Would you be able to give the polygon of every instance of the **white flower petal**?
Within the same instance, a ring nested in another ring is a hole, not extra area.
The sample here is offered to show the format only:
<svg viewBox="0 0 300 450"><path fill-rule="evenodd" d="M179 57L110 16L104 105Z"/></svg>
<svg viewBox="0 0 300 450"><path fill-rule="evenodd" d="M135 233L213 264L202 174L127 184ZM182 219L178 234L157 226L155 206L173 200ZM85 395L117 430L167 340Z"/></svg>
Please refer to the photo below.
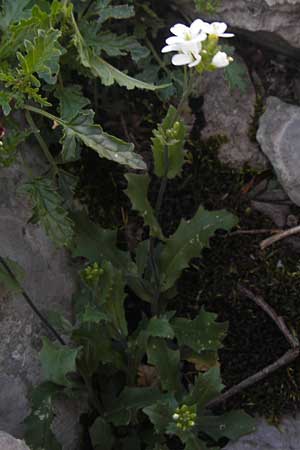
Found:
<svg viewBox="0 0 300 450"><path fill-rule="evenodd" d="M202 28L201 28L204 33L208 34L212 34L212 28L211 24L210 24L206 22L202 21Z"/></svg>
<svg viewBox="0 0 300 450"><path fill-rule="evenodd" d="M179 49L177 45L168 45L166 46L161 49L161 53L165 53L174 51L178 51Z"/></svg>
<svg viewBox="0 0 300 450"><path fill-rule="evenodd" d="M227 28L227 24L223 22L213 22L211 25L212 31L213 29L213 34L215 34L219 36L225 32Z"/></svg>
<svg viewBox="0 0 300 450"><path fill-rule="evenodd" d="M173 36L166 39L166 44L170 45L184 42L186 41L182 38L177 36Z"/></svg>
<svg viewBox="0 0 300 450"><path fill-rule="evenodd" d="M193 60L192 56L190 55L182 54L181 53L174 55L172 58L172 64L176 66L180 66L190 64Z"/></svg>
<svg viewBox="0 0 300 450"><path fill-rule="evenodd" d="M230 38L236 36L232 33L225 33L218 35L223 38Z"/></svg>
<svg viewBox="0 0 300 450"><path fill-rule="evenodd" d="M170 30L173 34L180 37L184 37L186 33L189 33L189 27L186 26L182 24L175 24Z"/></svg>
<svg viewBox="0 0 300 450"><path fill-rule="evenodd" d="M193 62L188 65L190 68L197 66L201 61L202 57L201 59L201 55L199 55L199 58L198 58Z"/></svg>
<svg viewBox="0 0 300 450"><path fill-rule="evenodd" d="M221 68L225 67L229 65L230 61L227 54L224 52L220 52L220 51L216 53L212 60L212 65L216 67L217 68Z"/></svg>
<svg viewBox="0 0 300 450"><path fill-rule="evenodd" d="M204 22L200 19L197 19L193 21L190 27L190 31L193 36L195 36L202 30L202 26Z"/></svg>

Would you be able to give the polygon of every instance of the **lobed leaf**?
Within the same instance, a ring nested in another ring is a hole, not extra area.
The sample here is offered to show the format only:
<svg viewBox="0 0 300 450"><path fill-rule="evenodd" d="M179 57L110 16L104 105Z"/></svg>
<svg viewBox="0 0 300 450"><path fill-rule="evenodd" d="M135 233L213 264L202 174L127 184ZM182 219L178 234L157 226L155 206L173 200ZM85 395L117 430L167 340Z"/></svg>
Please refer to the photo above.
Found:
<svg viewBox="0 0 300 450"><path fill-rule="evenodd" d="M158 238L162 240L164 239L160 226L156 218L152 207L149 201L147 196L150 182L150 178L148 174L139 175L135 174L128 174L124 176L128 180L128 185L127 190L125 190L126 195L128 196L132 204L133 209L139 212L143 218L145 225L149 226L151 235Z"/></svg>
<svg viewBox="0 0 300 450"><path fill-rule="evenodd" d="M71 372L76 372L76 359L79 352L79 348L72 349L67 347L65 347L60 344L52 343L46 336L43 340L43 345L42 349L40 353L40 357L41 363L45 378L50 381L59 385L67 386L71 383L66 376Z"/></svg>
<svg viewBox="0 0 300 450"><path fill-rule="evenodd" d="M31 0L2 0L1 12L0 17L0 29L2 32L7 30L9 26L13 23L18 21L26 15L28 11L27 7L31 4Z"/></svg>
<svg viewBox="0 0 300 450"><path fill-rule="evenodd" d="M177 339L180 346L186 346L199 353L209 350L209 351L218 350L221 346L222 339L224 338L227 330L227 322L219 323L214 320L217 318L217 314L206 312L203 307L196 318L192 320L183 318L176 318L171 321L172 328L173 328Z"/></svg>
<svg viewBox="0 0 300 450"><path fill-rule="evenodd" d="M188 221L182 220L177 230L170 238L166 240L165 244L160 256L160 265L162 284L162 290L165 291L172 287L181 274L182 270L188 267L189 261L194 257L199 257L203 248L209 246L209 240L218 229L222 229L229 230L236 225L237 221L236 217L224 210L216 211L207 211L201 206L192 219Z"/></svg>
<svg viewBox="0 0 300 450"><path fill-rule="evenodd" d="M57 245L61 246L69 244L73 236L73 223L63 205L63 200L56 188L52 180L47 178L38 177L27 182L22 186L22 190L27 193L28 193L33 203L33 215L30 220L34 223L40 222L48 235Z"/></svg>
<svg viewBox="0 0 300 450"><path fill-rule="evenodd" d="M180 354L179 350L173 350L169 348L165 340L161 338L151 338L148 342L147 349L148 363L154 365L157 369L159 374L160 380L163 390L170 392L178 392L181 388L179 377Z"/></svg>

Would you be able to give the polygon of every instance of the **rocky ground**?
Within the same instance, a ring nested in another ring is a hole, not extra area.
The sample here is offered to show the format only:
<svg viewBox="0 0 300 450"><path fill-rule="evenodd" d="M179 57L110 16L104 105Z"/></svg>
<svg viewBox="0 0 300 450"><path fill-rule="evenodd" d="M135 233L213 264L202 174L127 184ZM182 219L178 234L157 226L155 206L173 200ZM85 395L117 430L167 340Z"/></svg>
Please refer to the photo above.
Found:
<svg viewBox="0 0 300 450"><path fill-rule="evenodd" d="M193 161L192 165L186 165L183 177L169 184L162 219L164 230L171 234L181 217L190 217L201 202L208 208L228 208L240 217L240 230L277 229L292 229L300 223L300 204L300 0L223 0L220 9L213 17L230 23L237 35L235 44L237 51L235 58L244 69L244 89L230 89L223 73L217 72L204 78L194 90L189 113L192 117L193 129L187 146ZM300 235L284 239L262 253L259 244L269 233L215 238L211 246L184 274L180 284L176 307L191 315L203 303L219 313L221 319L230 320L229 335L220 356L225 384L230 387L276 359L286 350L286 345L278 330L262 312L246 305L236 294L236 284L241 281L259 292L284 318L293 331L299 335ZM38 225L27 224L31 209L17 189L25 177L20 163L12 168L0 170L0 253L20 262L27 274L25 287L43 309L58 307L71 317L70 300L75 287L72 264L66 252L56 250ZM28 393L31 384L40 381L38 358L40 337L46 333L18 294L12 299L2 292L0 307L0 430L22 438L22 422L30 409ZM299 450L300 425L298 413L300 405L299 391L300 379L299 363L295 362L234 399L233 404L278 422L279 426L270 425L265 419L259 419L257 432L229 445L227 450ZM102 162L97 166L92 156L85 160L81 170L82 189L78 194L81 199L86 195L91 216L106 225L121 222L120 208L111 208L108 204L128 206L121 192L125 185L121 170L113 168L113 189L111 183L110 163ZM66 450L75 450L77 446L78 416L79 406L73 403L57 405L56 433ZM144 148L143 142L151 136L150 125L141 124L132 113L131 120L138 124L135 138L138 150ZM22 442L0 432L0 450L26 450ZM132 244L140 232L140 225L133 215L123 234L123 239ZM192 9L190 0L180 3L180 13L193 18L198 14ZM157 184L153 181L152 198L157 194ZM174 2L173 14L178 17L178 8Z"/></svg>

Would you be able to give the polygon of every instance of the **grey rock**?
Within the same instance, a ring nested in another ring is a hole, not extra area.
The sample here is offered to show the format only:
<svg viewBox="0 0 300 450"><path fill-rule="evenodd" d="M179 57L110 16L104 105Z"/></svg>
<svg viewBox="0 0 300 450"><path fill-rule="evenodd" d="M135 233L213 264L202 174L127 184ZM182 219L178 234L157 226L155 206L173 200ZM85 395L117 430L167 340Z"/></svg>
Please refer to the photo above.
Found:
<svg viewBox="0 0 300 450"><path fill-rule="evenodd" d="M226 0L220 2L220 6L216 14L210 17L201 16L209 20L220 20L224 21L234 28L237 34L246 34L249 38L275 49L291 55L299 57L300 41L299 25L300 15L300 0ZM175 0L180 7L192 18L199 16L199 11L196 11L190 0Z"/></svg>
<svg viewBox="0 0 300 450"><path fill-rule="evenodd" d="M4 432L0 431L0 450L30 450L23 441L16 439L10 435Z"/></svg>
<svg viewBox="0 0 300 450"><path fill-rule="evenodd" d="M263 202L253 201L252 200L251 205L256 211L260 212L271 219L277 227L282 228L286 225L288 216L290 211L290 209L288 205L283 205Z"/></svg>
<svg viewBox="0 0 300 450"><path fill-rule="evenodd" d="M72 313L71 300L76 287L74 273L69 257L65 251L56 248L39 225L29 224L28 220L31 215L31 207L26 196L20 194L19 188L28 177L21 161L10 168L0 169L0 256L8 257L17 262L25 271L23 286L40 310L44 311L49 309L58 310L71 320ZM21 295L9 295L1 289L0 295L0 428L18 437L23 437L23 427L22 422L30 411L30 404L28 398L28 390L42 380L41 369L38 356L41 345L41 336L48 334ZM25 148L32 162L37 160L33 149ZM38 159L34 167L41 167ZM77 427L74 427L74 436ZM66 449L71 450L71 446Z"/></svg>
<svg viewBox="0 0 300 450"><path fill-rule="evenodd" d="M268 97L265 112L261 117L257 134L257 139L261 146L262 150L266 155L270 161L277 175L279 181L291 200L300 207L300 148L299 144L300 140L300 107L287 104L274 97Z"/></svg>
<svg viewBox="0 0 300 450"><path fill-rule="evenodd" d="M299 415L295 417L288 416L283 419L278 427L273 426L268 424L266 420L262 418L257 420L257 428L254 433L244 436L237 441L227 445L224 450L299 450L299 443L300 417Z"/></svg>
<svg viewBox="0 0 300 450"><path fill-rule="evenodd" d="M198 90L195 94L204 96L203 110L205 118L206 125L202 133L202 138L207 138L211 136L223 135L227 138L228 142L224 143L219 150L219 157L221 161L228 164L232 167L241 167L246 164L255 168L263 168L266 164L266 159L255 142L251 142L249 135L249 131L253 118L255 108L256 96L254 88L249 78L247 93L242 93L238 90L230 90L228 83L224 76L224 71L219 70L211 73L207 73L201 78Z"/></svg>

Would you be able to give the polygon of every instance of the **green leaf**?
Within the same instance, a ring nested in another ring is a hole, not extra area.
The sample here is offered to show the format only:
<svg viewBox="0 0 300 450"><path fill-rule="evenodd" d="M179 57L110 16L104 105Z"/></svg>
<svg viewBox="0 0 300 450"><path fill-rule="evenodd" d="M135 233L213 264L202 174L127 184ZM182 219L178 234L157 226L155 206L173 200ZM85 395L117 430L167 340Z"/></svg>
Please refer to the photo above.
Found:
<svg viewBox="0 0 300 450"><path fill-rule="evenodd" d="M240 62L235 60L224 69L224 75L227 82L229 86L230 90L239 90L242 94L246 93L251 85L251 83L247 69L246 65L241 64ZM224 50L227 54L231 55L233 52L232 47L228 46L224 46Z"/></svg>
<svg viewBox="0 0 300 450"><path fill-rule="evenodd" d="M122 140L108 134L103 131L100 125L94 124L93 120L94 116L94 111L90 110L84 110L70 121L66 121L59 119L58 122L64 128L63 145L63 154L69 155L73 155L75 152L76 143L78 140L88 147L96 151L100 157L103 157L128 166L135 169L145 169L146 166L141 157L137 154L133 152L133 144L128 144Z"/></svg>
<svg viewBox="0 0 300 450"><path fill-rule="evenodd" d="M12 99L11 94L5 91L1 91L0 94L0 106L5 116L9 115L11 111L11 108L10 103Z"/></svg>
<svg viewBox="0 0 300 450"><path fill-rule="evenodd" d="M82 87L78 85L73 85L64 87L57 86L55 92L55 96L59 101L59 110L62 120L66 121L70 121L76 117L84 108L90 104L90 100L82 95Z"/></svg>
<svg viewBox="0 0 300 450"><path fill-rule="evenodd" d="M180 354L179 350L173 350L169 348L165 340L160 338L151 338L148 343L147 350L148 362L156 367L158 371L162 388L170 392L178 392L181 388L179 377L180 369L179 371L180 358Z"/></svg>
<svg viewBox="0 0 300 450"><path fill-rule="evenodd" d="M172 327L169 322L168 318L164 317L158 317L160 318L152 317L149 321L146 330L149 336L154 337L159 337L163 338L172 339L174 338L174 331Z"/></svg>
<svg viewBox="0 0 300 450"><path fill-rule="evenodd" d="M67 377L68 373L76 371L76 359L79 352L79 348L73 349L63 346L59 344L52 343L46 336L43 340L43 345L42 349L40 353L40 358L44 375L47 380L60 385L68 386L70 383Z"/></svg>
<svg viewBox="0 0 300 450"><path fill-rule="evenodd" d="M172 417L177 406L177 403L175 399L165 402L160 401L152 405L146 407L142 410L148 417L152 424L154 425L156 433L161 434L165 433L169 425L173 421Z"/></svg>
<svg viewBox="0 0 300 450"><path fill-rule="evenodd" d="M159 177L167 176L169 179L173 178L179 174L182 168L184 161L184 149L183 149L186 137L187 131L185 126L178 116L177 110L172 106L170 106L167 114L161 125L159 125L158 129L153 131L154 136L152 139L152 148L154 160L154 168L155 174ZM167 160L166 162L165 149L167 150Z"/></svg>
<svg viewBox="0 0 300 450"><path fill-rule="evenodd" d="M81 347L82 349L78 358L77 363L81 373L83 373L87 376L92 376L97 370L100 364L114 363L118 367L117 355L115 351L113 351L112 344L110 337L108 336L107 329L95 323L87 322L89 323L82 323L80 327L73 332L72 337L75 343Z"/></svg>
<svg viewBox="0 0 300 450"><path fill-rule="evenodd" d="M148 174L139 175L135 174L128 174L124 176L128 180L128 185L127 190L125 190L126 195L128 196L132 204L133 209L139 212L143 218L145 225L149 226L151 235L158 238L162 240L164 239L160 226L158 223L151 205L149 201L147 196L150 182L150 179Z"/></svg>
<svg viewBox="0 0 300 450"><path fill-rule="evenodd" d="M130 53L133 60L137 62L141 59L148 57L150 53L149 49L143 46L132 36L128 36L124 34L120 35L110 32L104 32L106 33L97 34L95 37L95 51L105 51L108 56L123 56Z"/></svg>
<svg viewBox="0 0 300 450"><path fill-rule="evenodd" d="M98 324L101 322L106 322L109 320L106 313L105 313L94 306L90 305L85 306L85 310L80 317L81 322L89 322Z"/></svg>
<svg viewBox="0 0 300 450"><path fill-rule="evenodd" d="M102 24L109 19L126 19L134 16L135 14L134 7L127 5L110 5L111 1L103 0L97 0L95 10L99 17L97 21L98 23Z"/></svg>
<svg viewBox="0 0 300 450"><path fill-rule="evenodd" d="M222 346L221 341L225 336L227 329L227 323L219 323L215 321L217 314L206 312L203 307L195 319L191 320L183 318L176 318L171 321L171 324L175 332L176 337L180 346L187 346L199 353L208 350L217 350Z"/></svg>
<svg viewBox="0 0 300 450"><path fill-rule="evenodd" d="M104 85L109 86L115 83L127 88L129 90L136 88L151 90L161 89L167 86L156 86L152 84L149 84L129 76L119 70L100 57L96 55L95 51L88 47L78 29L75 29L74 43L78 51L79 57L82 65L90 70L94 77L99 77Z"/></svg>
<svg viewBox="0 0 300 450"><path fill-rule="evenodd" d="M47 178L38 177L27 182L22 186L22 190L29 195L33 204L33 215L30 220L34 223L40 222L49 237L59 246L68 245L73 237L73 223L69 217L67 212L64 208L62 198L58 192L52 180Z"/></svg>
<svg viewBox="0 0 300 450"><path fill-rule="evenodd" d="M1 12L0 17L0 29L2 32L7 30L10 24L18 21L22 18L27 14L26 8L31 2L31 0L2 0Z"/></svg>
<svg viewBox="0 0 300 450"><path fill-rule="evenodd" d="M71 333L73 328L72 325L60 312L52 310L48 310L50 311L47 311L47 318L51 325L58 331L66 334L70 334Z"/></svg>
<svg viewBox="0 0 300 450"><path fill-rule="evenodd" d="M203 248L209 246L209 240L218 229L222 229L229 230L236 225L237 221L236 217L224 210L216 211L207 211L202 207L200 207L194 217L188 221L182 220L176 231L166 242L160 256L160 265L162 284L162 290L164 291L172 287L181 274L182 270L188 267L189 261L194 257L199 257Z"/></svg>
<svg viewBox="0 0 300 450"><path fill-rule="evenodd" d="M90 428L89 432L92 442L93 448L96 450L111 450L114 444L115 439L114 439L112 427L101 417L98 417Z"/></svg>
<svg viewBox="0 0 300 450"><path fill-rule="evenodd" d="M107 418L108 420L113 422L116 426L127 425L129 424L132 414L137 411L146 407L160 400L164 400L165 395L161 393L159 389L155 387L125 387L121 394L114 402L110 411L108 411Z"/></svg>
<svg viewBox="0 0 300 450"><path fill-rule="evenodd" d="M212 438L216 441L223 437L227 437L228 439L235 440L244 435L255 431L256 420L241 410L236 410L224 414L220 416L199 416L199 422L201 429L204 433Z"/></svg>
<svg viewBox="0 0 300 450"><path fill-rule="evenodd" d="M20 284L23 280L25 276L25 273L22 267L17 263L9 258L3 258L6 264L9 268L15 277L15 279L13 278L2 263L0 260L0 283L7 291L15 293L16 292L20 292L21 288Z"/></svg>
<svg viewBox="0 0 300 450"><path fill-rule="evenodd" d="M32 450L37 450L41 449L46 450L61 450L61 447L54 435L51 428L52 422L54 418L54 414L52 409L53 399L60 390L58 386L52 383L46 382L34 388L31 394L31 406L32 410L30 415L24 420L25 430L25 440Z"/></svg>
<svg viewBox="0 0 300 450"><path fill-rule="evenodd" d="M36 73L41 78L49 84L55 84L57 80L57 75L59 71L59 60L64 51L58 41L58 38L62 35L59 30L51 29L47 31L43 30L38 30L38 34L33 42L27 41L24 42L26 53L25 57L21 52L16 53L20 64L20 74L31 77L33 82L36 86L40 85L39 81L32 75Z"/></svg>
<svg viewBox="0 0 300 450"><path fill-rule="evenodd" d="M188 433L184 440L185 446L185 450L220 450L215 447L213 448L210 447L208 448L205 442L199 439L198 438L194 433L190 432L191 433Z"/></svg>
<svg viewBox="0 0 300 450"><path fill-rule="evenodd" d="M74 220L75 230L72 252L73 257L86 257L91 263L98 262L111 261L114 267L123 269L130 265L129 253L119 250L117 247L117 230L107 230L102 228L98 225L90 221L85 212L77 212L72 214L72 219Z"/></svg>
<svg viewBox="0 0 300 450"><path fill-rule="evenodd" d="M220 372L220 368L212 368L205 373L198 375L193 386L189 395L184 399L184 403L192 405L196 403L199 409L204 409L207 403L211 400L218 396L225 386L222 383Z"/></svg>

